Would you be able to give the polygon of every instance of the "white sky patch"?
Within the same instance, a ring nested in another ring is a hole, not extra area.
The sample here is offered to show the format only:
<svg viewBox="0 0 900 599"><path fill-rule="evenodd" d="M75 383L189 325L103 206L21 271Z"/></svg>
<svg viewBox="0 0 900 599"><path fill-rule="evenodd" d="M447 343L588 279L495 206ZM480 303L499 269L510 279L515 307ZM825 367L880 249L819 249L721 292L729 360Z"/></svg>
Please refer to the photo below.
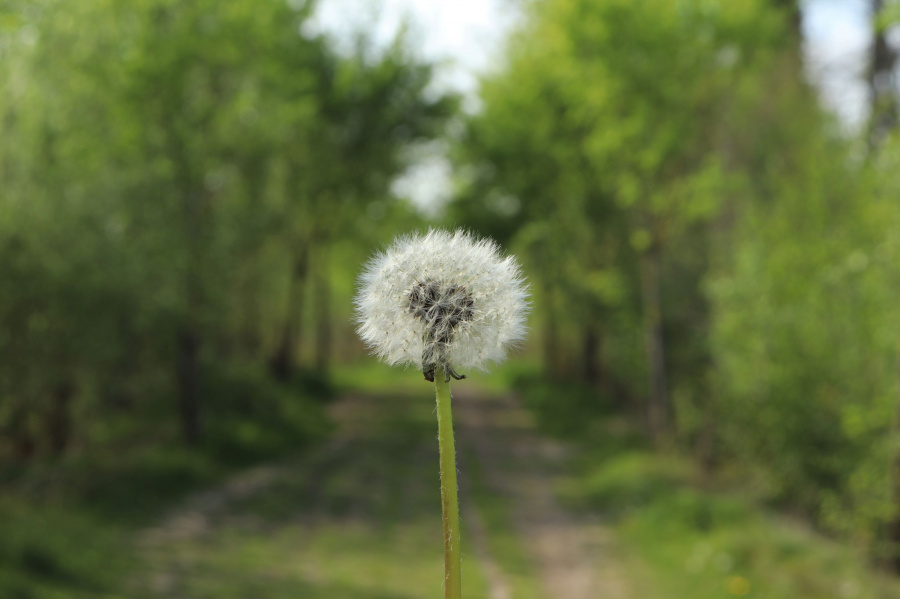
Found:
<svg viewBox="0 0 900 599"><path fill-rule="evenodd" d="M804 27L806 64L810 74L822 92L822 98L828 108L835 112L851 131L858 131L863 125L868 113L868 95L865 77L871 40L869 4L868 0L812 0L804 6Z"/></svg>
<svg viewBox="0 0 900 599"><path fill-rule="evenodd" d="M451 198L453 190L453 170L451 162L447 157L447 150L443 142L437 141L411 149L417 154L412 167L403 175L393 182L392 191L396 196L409 199L424 216L434 218L440 215L441 210Z"/></svg>

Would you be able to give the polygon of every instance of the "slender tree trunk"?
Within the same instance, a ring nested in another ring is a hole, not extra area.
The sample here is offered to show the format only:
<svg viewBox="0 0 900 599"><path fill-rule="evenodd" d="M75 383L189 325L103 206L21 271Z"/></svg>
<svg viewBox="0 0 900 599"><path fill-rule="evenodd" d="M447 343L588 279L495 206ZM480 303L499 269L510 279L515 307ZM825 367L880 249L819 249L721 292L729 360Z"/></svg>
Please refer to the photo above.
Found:
<svg viewBox="0 0 900 599"><path fill-rule="evenodd" d="M244 296L243 320L241 338L241 352L252 361L260 357L262 344L260 327L261 317L260 295L258 286L254 285L248 285L249 289L245 289Z"/></svg>
<svg viewBox="0 0 900 599"><path fill-rule="evenodd" d="M252 361L260 359L263 345L262 336L263 311L262 298L264 274L264 266L262 265L261 248L264 238L258 231L264 228L264 218L260 219L256 210L252 215L254 233L250 244L245 251L247 262L252 266L242 279L242 317L240 339L240 352ZM264 152L254 152L242 162L241 169L244 174L244 193L249 197L259 197L264 191L266 183L266 167L268 154Z"/></svg>
<svg viewBox="0 0 900 599"><path fill-rule="evenodd" d="M71 402L74 396L75 389L70 381L65 381L56 386L53 392L51 410L47 423L47 429L51 450L54 455L59 456L63 454L69 445L71 437Z"/></svg>
<svg viewBox="0 0 900 599"><path fill-rule="evenodd" d="M894 512L893 516L887 527L888 547L886 559L888 569L896 573L900 573L900 456L895 455L892 461L891 470L891 490L893 498ZM900 430L895 426L892 434L895 438L900 435Z"/></svg>
<svg viewBox="0 0 900 599"><path fill-rule="evenodd" d="M591 323L585 326L582 339L582 372L583 380L587 385L596 386L602 383L602 372L600 356L602 340L599 327L596 323Z"/></svg>
<svg viewBox="0 0 900 599"><path fill-rule="evenodd" d="M561 374L561 370L559 361L560 351L560 347L558 333L558 323L556 315L555 306L554 291L550 288L546 288L544 296L545 296L546 307L544 323L543 340L544 367L554 378L558 378Z"/></svg>
<svg viewBox="0 0 900 599"><path fill-rule="evenodd" d="M664 342L662 324L662 311L659 250L653 246L642 255L640 266L645 347L648 370L648 382L649 398L647 415L650 432L655 443L661 444L667 434L669 417L669 404L665 368Z"/></svg>
<svg viewBox="0 0 900 599"><path fill-rule="evenodd" d="M317 268L315 301L316 305L315 359L315 364L317 371L320 375L326 375L330 367L332 340L331 305L331 291L327 262L321 254L317 262L320 268Z"/></svg>
<svg viewBox="0 0 900 599"><path fill-rule="evenodd" d="M140 345L129 316L123 310L116 315L116 334L119 347L115 361L113 371L110 375L110 383L102 397L103 407L108 410L115 410L130 409L134 404L135 399L128 385L129 380L141 367Z"/></svg>
<svg viewBox="0 0 900 599"><path fill-rule="evenodd" d="M181 282L185 305L185 312L176 332L175 345L175 370L178 398L178 404L184 440L189 446L197 446L201 437L201 387L199 357L203 340L201 335L200 318L206 302L204 280L208 276L204 268L205 250L210 232L210 196L204 182L205 172L189 151L184 132L175 127L165 128L167 152L175 167L175 188L179 195L186 262ZM176 107L170 106L172 112L168 114L168 122L177 123Z"/></svg>
<svg viewBox="0 0 900 599"><path fill-rule="evenodd" d="M778 79L784 78L792 90L797 82L810 102L816 101L816 90L808 81L803 52L804 40L802 29L802 11L800 5L800 0L769 0L772 5L781 11L785 26L785 45L778 71L783 71Z"/></svg>
<svg viewBox="0 0 900 599"><path fill-rule="evenodd" d="M20 406L16 406L13 410L9 420L9 427L12 453L13 459L19 462L28 462L34 457L37 447L34 436L29 426L29 416L27 408Z"/></svg>
<svg viewBox="0 0 900 599"><path fill-rule="evenodd" d="M240 321L238 337L238 351L242 357L253 361L259 357L262 345L261 330L262 315L261 296L261 277L260 258L257 251L253 251L248 254L247 260L251 265L249 272L244 273L241 279L239 292L240 302Z"/></svg>
<svg viewBox="0 0 900 599"><path fill-rule="evenodd" d="M900 397L895 402L893 418L889 434L889 446L894 448L890 457L889 472L889 482L893 508L893 514L887 524L885 533L886 543L884 558L886 567L893 572L900 573L900 449L898 449L898 440L900 440ZM897 355L895 369L897 378L900 382L900 355Z"/></svg>
<svg viewBox="0 0 900 599"><path fill-rule="evenodd" d="M870 104L869 145L870 152L876 152L882 142L897 125L900 118L900 100L897 89L898 80L895 72L897 53L889 44L885 30L877 26L876 19L884 7L884 0L871 0L873 28L873 36L868 73L869 100Z"/></svg>
<svg viewBox="0 0 900 599"><path fill-rule="evenodd" d="M292 269L288 293L287 315L278 347L270 362L270 370L277 379L284 381L290 378L299 359L299 343L301 331L303 311L302 303L307 273L307 250L304 246L298 254Z"/></svg>
<svg viewBox="0 0 900 599"><path fill-rule="evenodd" d="M200 386L199 353L200 344L199 335L188 325L184 325L178 335L177 344L177 366L179 397L179 405L184 441L191 446L196 446L199 442L201 437L200 398L201 391Z"/></svg>
<svg viewBox="0 0 900 599"><path fill-rule="evenodd" d="M798 0L771 0L774 6L784 11L788 21L789 30L793 37L797 47L798 53L802 42L802 12Z"/></svg>
<svg viewBox="0 0 900 599"><path fill-rule="evenodd" d="M179 405L184 440L187 445L194 446L199 444L202 432L201 417L201 375L199 362L202 340L201 332L199 328L199 317L202 312L204 301L203 278L205 274L203 268L203 251L205 235L207 199L204 191L196 191L185 194L184 208L187 245L187 267L184 273L184 289L186 305L186 315L177 333L176 346L176 368L178 385Z"/></svg>
<svg viewBox="0 0 900 599"><path fill-rule="evenodd" d="M705 386L706 399L700 407L703 411L703 419L697 441L697 453L701 467L701 472L704 484L708 483L711 479L717 460L716 434L717 430L717 414L716 405L710 390Z"/></svg>

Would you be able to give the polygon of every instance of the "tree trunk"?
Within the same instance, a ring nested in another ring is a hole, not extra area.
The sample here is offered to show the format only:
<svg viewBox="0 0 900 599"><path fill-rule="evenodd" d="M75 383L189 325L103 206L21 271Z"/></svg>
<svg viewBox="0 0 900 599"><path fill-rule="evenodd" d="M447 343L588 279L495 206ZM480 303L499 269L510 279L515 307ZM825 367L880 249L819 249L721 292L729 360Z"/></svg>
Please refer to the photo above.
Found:
<svg viewBox="0 0 900 599"><path fill-rule="evenodd" d="M259 270L257 266L260 261L256 255L252 260L254 267L254 273L244 280L242 291L242 318L240 330L240 351L243 356L254 362L259 357L262 344L260 324L262 320L262 314Z"/></svg>
<svg viewBox="0 0 900 599"><path fill-rule="evenodd" d="M68 447L71 437L71 403L75 390L71 382L65 381L56 386L53 393L51 409L47 423L47 428L51 450L54 456L61 456Z"/></svg>
<svg viewBox="0 0 900 599"><path fill-rule="evenodd" d="M184 325L178 335L177 344L177 358L178 394L184 441L190 446L195 446L199 443L201 435L200 408L200 392L199 352L200 344L199 335L191 329L189 325Z"/></svg>
<svg viewBox="0 0 900 599"><path fill-rule="evenodd" d="M701 473L704 484L708 483L712 479L712 475L717 462L717 422L716 405L710 394L700 407L703 411L703 419L697 440L697 452L698 460L701 466Z"/></svg>
<svg viewBox="0 0 900 599"><path fill-rule="evenodd" d="M775 7L784 11L788 21L789 30L796 42L798 53L802 42L802 14L798 0L772 0Z"/></svg>
<svg viewBox="0 0 900 599"><path fill-rule="evenodd" d="M582 339L582 371L583 381L587 384L593 386L599 385L602 381L602 374L600 356L602 337L600 334L598 325L595 323L590 323L585 327Z"/></svg>
<svg viewBox="0 0 900 599"><path fill-rule="evenodd" d="M184 440L188 446L198 446L201 436L201 418L200 414L201 388L199 356L201 345L201 335L198 322L205 302L202 281L203 273L203 238L205 221L202 215L206 197L201 193L187 195L185 204L188 263L185 273L184 289L186 301L186 314L177 334L176 365L178 384L179 404Z"/></svg>
<svg viewBox="0 0 900 599"><path fill-rule="evenodd" d="M900 109L897 88L897 78L895 72L897 57L896 51L890 46L884 29L877 26L877 18L884 6L884 0L871 0L873 28L873 40L870 57L868 73L869 98L870 104L869 141L870 152L876 152L883 141L897 125L900 117Z"/></svg>
<svg viewBox="0 0 900 599"><path fill-rule="evenodd" d="M886 535L887 544L884 557L887 568L896 573L900 573L900 449L897 449L900 438L900 397L895 402L893 418L889 435L890 446L894 448L890 457L889 474L889 482L893 508L893 514L886 527ZM896 362L896 375L900 380L900 355Z"/></svg>
<svg viewBox="0 0 900 599"><path fill-rule="evenodd" d="M9 426L12 456L15 461L20 462L28 462L33 458L36 452L36 442L33 434L29 426L29 414L27 409L21 406L14 408L9 421Z"/></svg>
<svg viewBox="0 0 900 599"><path fill-rule="evenodd" d="M809 84L804 62L804 38L802 30L802 13L799 0L769 0L772 5L781 12L785 28L785 43L778 71L784 71L780 75L790 82L791 86L798 82L800 88L810 102L815 102L817 96L813 86Z"/></svg>
<svg viewBox="0 0 900 599"><path fill-rule="evenodd" d="M895 451L890 470L890 480L894 512L892 518L887 527L888 545L886 559L888 568L895 573L900 573L900 452ZM896 416L891 435L896 439L900 436L900 413ZM900 406L896 410L900 412Z"/></svg>
<svg viewBox="0 0 900 599"><path fill-rule="evenodd" d="M242 278L242 319L240 331L240 351L244 356L254 362L262 357L263 340L262 327L264 309L262 303L262 286L264 268L261 253L265 237L259 231L264 230L265 216L261 218L258 212L254 212L253 235L251 243L246 249L245 259L250 265L249 272L245 272ZM243 173L244 193L249 197L258 197L263 193L266 183L267 152L252 152L241 163L240 169Z"/></svg>
<svg viewBox="0 0 900 599"><path fill-rule="evenodd" d="M330 281L328 276L327 261L321 255L317 261L320 266L317 270L315 299L316 303L315 367L319 375L326 375L329 371L332 342L331 309L331 296Z"/></svg>
<svg viewBox="0 0 900 599"><path fill-rule="evenodd" d="M561 370L559 358L560 354L560 347L558 333L558 327L555 310L554 291L548 287L545 292L545 298L546 306L544 323L543 340L544 366L548 373L554 378L559 378L561 374Z"/></svg>
<svg viewBox="0 0 900 599"><path fill-rule="evenodd" d="M301 331L303 311L302 302L307 272L307 251L304 247L298 254L291 273L288 295L287 315L278 348L270 361L270 370L274 377L282 381L288 380L291 376L299 359L299 342Z"/></svg>
<svg viewBox="0 0 900 599"><path fill-rule="evenodd" d="M186 149L187 145L179 132L170 131L168 138L168 153L173 159L176 166L177 187L181 194L182 222L186 262L181 281L185 304L185 312L176 332L175 369L179 408L184 442L189 446L198 446L201 436L201 388L199 359L201 344L200 316L206 303L204 281L207 274L204 267L205 250L210 226L209 218L210 198L197 168Z"/></svg>
<svg viewBox="0 0 900 599"><path fill-rule="evenodd" d="M645 252L641 258L640 268L643 311L643 322L648 373L648 386L649 396L647 417L651 435L655 444L662 444L667 433L669 416L669 406L665 368L664 342L662 324L662 309L660 275L660 258L659 251L655 246Z"/></svg>

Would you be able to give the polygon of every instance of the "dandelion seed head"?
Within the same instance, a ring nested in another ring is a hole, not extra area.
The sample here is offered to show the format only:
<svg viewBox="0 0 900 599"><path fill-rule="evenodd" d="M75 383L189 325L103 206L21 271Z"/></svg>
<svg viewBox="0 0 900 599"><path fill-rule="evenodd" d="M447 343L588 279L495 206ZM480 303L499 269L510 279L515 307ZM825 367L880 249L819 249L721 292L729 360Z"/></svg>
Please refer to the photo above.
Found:
<svg viewBox="0 0 900 599"><path fill-rule="evenodd" d="M489 239L479 239L464 231L430 230L427 234L399 237L386 251L376 254L366 265L359 279L356 305L359 334L376 355L391 365L410 364L427 371L436 367L485 369L490 363L502 361L509 349L524 339L528 292L519 266L513 257L503 257L496 243Z"/></svg>

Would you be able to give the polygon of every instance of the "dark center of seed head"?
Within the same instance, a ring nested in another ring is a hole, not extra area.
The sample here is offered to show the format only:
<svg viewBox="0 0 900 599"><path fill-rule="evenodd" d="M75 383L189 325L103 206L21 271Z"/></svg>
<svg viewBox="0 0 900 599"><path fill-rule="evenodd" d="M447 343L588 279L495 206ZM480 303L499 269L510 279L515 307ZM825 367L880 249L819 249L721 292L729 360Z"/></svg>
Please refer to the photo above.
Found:
<svg viewBox="0 0 900 599"><path fill-rule="evenodd" d="M423 357L424 374L427 380L433 381L436 366L442 366L455 378L464 378L454 372L447 359L447 350L455 331L461 323L471 321L474 316L474 300L465 287L452 284L443 285L435 281L423 281L415 284L409 291L408 309L413 315L426 323L425 346Z"/></svg>
<svg viewBox="0 0 900 599"><path fill-rule="evenodd" d="M474 300L464 287L452 284L443 286L439 283L434 281L416 282L409 294L409 310L414 316L423 320L428 324L429 328L440 334L452 332L460 323L472 321L474 312Z"/></svg>

